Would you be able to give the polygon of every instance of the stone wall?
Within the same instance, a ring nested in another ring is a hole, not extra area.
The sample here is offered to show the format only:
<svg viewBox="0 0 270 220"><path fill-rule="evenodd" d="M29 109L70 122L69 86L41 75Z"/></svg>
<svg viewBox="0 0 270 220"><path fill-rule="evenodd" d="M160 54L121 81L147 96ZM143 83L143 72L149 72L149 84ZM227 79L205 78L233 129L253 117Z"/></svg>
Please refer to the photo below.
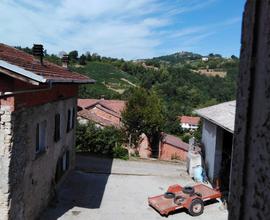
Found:
<svg viewBox="0 0 270 220"><path fill-rule="evenodd" d="M8 206L9 214L9 219L13 220L29 220L36 219L40 213L47 205L52 195L52 191L55 186L54 181L57 161L68 149L70 153L70 168L74 167L75 161L74 144L75 146L75 128L67 133L67 121L68 109L77 108L76 98L71 98L63 100L49 103L29 108L25 108L14 112L11 115L5 112L1 117L1 122L12 127L12 138L6 148L9 148L9 153L5 152L5 167L1 169L6 171L4 178L9 180L9 186L6 180L1 191L5 192L9 187L9 202ZM36 155L36 124L45 120L47 121L46 132L46 151ZM57 142L54 141L54 118L56 113L59 113L61 117L61 139ZM5 128L6 132L4 139L9 140L11 131ZM3 207L2 212L6 211L7 207ZM4 122L9 119L12 123Z"/></svg>
<svg viewBox="0 0 270 220"><path fill-rule="evenodd" d="M11 108L7 106L0 106L0 170L1 174L0 183L0 212L1 220L8 220L9 204L9 167L11 155L11 151L12 143L11 145L12 135L12 129Z"/></svg>

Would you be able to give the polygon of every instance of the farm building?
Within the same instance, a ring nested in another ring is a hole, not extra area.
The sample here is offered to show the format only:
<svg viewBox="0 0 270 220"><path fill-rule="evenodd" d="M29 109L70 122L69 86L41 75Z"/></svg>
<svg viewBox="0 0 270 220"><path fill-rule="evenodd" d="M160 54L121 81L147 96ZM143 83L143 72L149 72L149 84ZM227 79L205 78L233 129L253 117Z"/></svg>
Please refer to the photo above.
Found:
<svg viewBox="0 0 270 220"><path fill-rule="evenodd" d="M234 126L236 105L236 101L231 101L201 109L195 111L202 119L203 124L202 131L202 140L201 140L203 147L203 157L204 157L207 174L211 182L215 184L217 179L219 179L221 184L222 191L229 191L230 172L232 148L233 142Z"/></svg>

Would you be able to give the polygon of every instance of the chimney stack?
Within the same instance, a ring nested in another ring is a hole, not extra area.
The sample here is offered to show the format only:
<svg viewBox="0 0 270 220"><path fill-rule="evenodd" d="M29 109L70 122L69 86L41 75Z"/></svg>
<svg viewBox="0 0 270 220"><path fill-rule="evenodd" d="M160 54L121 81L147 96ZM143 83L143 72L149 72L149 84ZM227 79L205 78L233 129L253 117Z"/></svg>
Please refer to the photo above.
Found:
<svg viewBox="0 0 270 220"><path fill-rule="evenodd" d="M33 55L37 57L38 58L39 58L41 64L43 64L43 55L44 57L43 45L41 44L34 44L32 49Z"/></svg>
<svg viewBox="0 0 270 220"><path fill-rule="evenodd" d="M64 54L62 58L62 67L67 68L68 68L69 58L68 54Z"/></svg>

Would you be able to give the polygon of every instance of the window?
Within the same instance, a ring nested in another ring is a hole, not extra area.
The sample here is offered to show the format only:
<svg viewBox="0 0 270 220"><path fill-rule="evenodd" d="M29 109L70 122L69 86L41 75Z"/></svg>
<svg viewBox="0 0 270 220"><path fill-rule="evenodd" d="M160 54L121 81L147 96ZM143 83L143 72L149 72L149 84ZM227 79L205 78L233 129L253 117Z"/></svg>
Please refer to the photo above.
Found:
<svg viewBox="0 0 270 220"><path fill-rule="evenodd" d="M56 182L58 182L66 171L69 169L69 159L70 161L69 151L66 151L58 160L56 168L55 178Z"/></svg>
<svg viewBox="0 0 270 220"><path fill-rule="evenodd" d="M62 158L62 171L65 171L69 169L69 151L65 152L65 153Z"/></svg>
<svg viewBox="0 0 270 220"><path fill-rule="evenodd" d="M47 123L45 120L40 123L37 123L36 128L36 153L40 153L45 151L46 149L46 131Z"/></svg>
<svg viewBox="0 0 270 220"><path fill-rule="evenodd" d="M73 130L75 123L75 108L73 108L72 111L72 126L71 126Z"/></svg>
<svg viewBox="0 0 270 220"><path fill-rule="evenodd" d="M61 121L60 114L56 114L55 117L55 123L54 138L55 142L59 141L60 139L60 133Z"/></svg>
<svg viewBox="0 0 270 220"><path fill-rule="evenodd" d="M67 132L68 132L74 128L75 122L75 108L71 108L73 109L68 109L67 122Z"/></svg>
<svg viewBox="0 0 270 220"><path fill-rule="evenodd" d="M68 133L71 129L71 111L72 110L68 109L67 123L67 131Z"/></svg>

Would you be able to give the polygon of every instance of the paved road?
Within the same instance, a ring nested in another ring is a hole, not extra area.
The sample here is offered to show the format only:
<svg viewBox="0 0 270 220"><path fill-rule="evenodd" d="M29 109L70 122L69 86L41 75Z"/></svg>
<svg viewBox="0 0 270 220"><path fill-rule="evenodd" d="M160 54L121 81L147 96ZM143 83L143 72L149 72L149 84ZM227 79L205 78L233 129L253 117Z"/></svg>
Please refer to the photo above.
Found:
<svg viewBox="0 0 270 220"><path fill-rule="evenodd" d="M67 220L134 220L157 220L166 219L170 220L181 219L190 220L195 218L190 216L184 211L171 215L167 218L161 216L147 205L147 197L164 193L169 185L177 183L183 185L194 184L185 171L185 165L181 164L167 163L155 161L130 161L103 159L89 156L77 156L77 169L70 174L58 193L59 202L53 207L49 207L47 211L42 215L42 220L60 219ZM227 211L223 210L219 202L206 206L203 215L196 217L197 220L210 220L212 219L223 220L227 219Z"/></svg>

